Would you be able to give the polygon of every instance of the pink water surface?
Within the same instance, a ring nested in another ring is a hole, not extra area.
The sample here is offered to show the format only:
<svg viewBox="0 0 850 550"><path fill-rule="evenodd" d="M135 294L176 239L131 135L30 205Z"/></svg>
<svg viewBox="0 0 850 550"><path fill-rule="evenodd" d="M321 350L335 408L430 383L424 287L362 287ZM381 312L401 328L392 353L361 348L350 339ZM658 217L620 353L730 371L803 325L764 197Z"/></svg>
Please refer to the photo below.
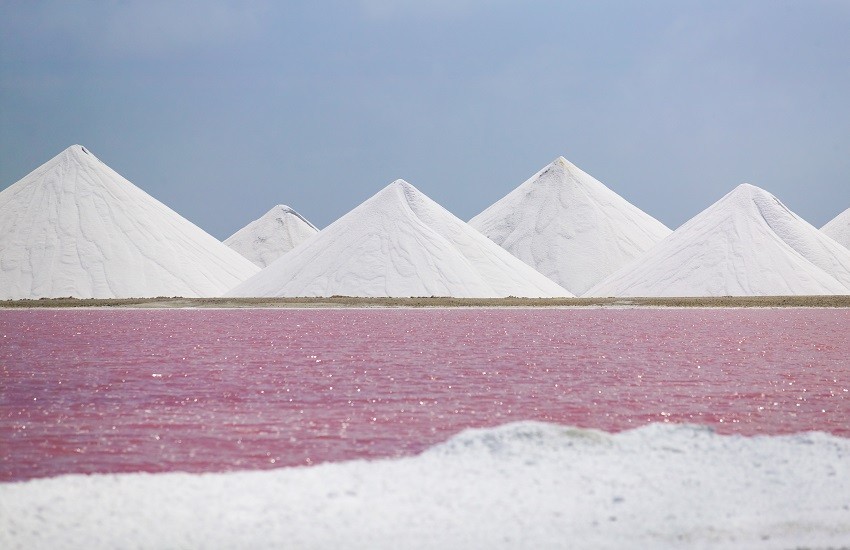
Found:
<svg viewBox="0 0 850 550"><path fill-rule="evenodd" d="M818 429L850 437L850 310L797 309L527 309L403 309L279 310L12 310L0 311L0 480L19 480L73 472L194 471L253 469L415 453L464 429L532 419L617 431L652 422L687 422L711 425L722 433L775 434Z"/></svg>

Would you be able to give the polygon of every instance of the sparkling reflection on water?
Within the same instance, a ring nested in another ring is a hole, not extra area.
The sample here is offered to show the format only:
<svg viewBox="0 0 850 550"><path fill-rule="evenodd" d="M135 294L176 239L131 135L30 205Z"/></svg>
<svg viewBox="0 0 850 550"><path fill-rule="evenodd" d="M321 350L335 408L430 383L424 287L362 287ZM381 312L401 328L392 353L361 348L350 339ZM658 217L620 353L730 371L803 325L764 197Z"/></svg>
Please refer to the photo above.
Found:
<svg viewBox="0 0 850 550"><path fill-rule="evenodd" d="M850 437L850 310L800 309L455 309L205 310L38 310L0 311L0 480L17 480L72 472L213 471L313 464L323 461L413 454L467 427L492 426L515 420L534 419L616 431L651 422L687 422L712 425L721 433L770 434L820 430Z"/></svg>

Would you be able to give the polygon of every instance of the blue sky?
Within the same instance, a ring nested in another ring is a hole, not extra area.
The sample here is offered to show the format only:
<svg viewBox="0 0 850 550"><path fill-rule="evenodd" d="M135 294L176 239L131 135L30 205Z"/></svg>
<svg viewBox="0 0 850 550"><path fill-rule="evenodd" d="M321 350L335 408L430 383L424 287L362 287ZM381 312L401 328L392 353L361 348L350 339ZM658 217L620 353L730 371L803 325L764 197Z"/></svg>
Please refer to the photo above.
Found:
<svg viewBox="0 0 850 550"><path fill-rule="evenodd" d="M215 236L223 239L279 202L289 204L322 228L396 178L404 178L461 218L470 219L560 154L674 229L742 181L768 189L817 227L850 205L850 0L525 2L462 0L396 0L260 2L196 1L93 2L0 0L0 189L7 187L72 143L81 143L128 179Z"/></svg>

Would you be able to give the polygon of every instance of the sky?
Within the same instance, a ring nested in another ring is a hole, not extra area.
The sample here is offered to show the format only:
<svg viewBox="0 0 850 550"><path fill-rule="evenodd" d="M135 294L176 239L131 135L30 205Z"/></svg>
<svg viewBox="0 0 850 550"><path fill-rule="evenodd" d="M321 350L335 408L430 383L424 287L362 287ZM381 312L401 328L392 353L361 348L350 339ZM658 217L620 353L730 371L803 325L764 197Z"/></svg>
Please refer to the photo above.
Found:
<svg viewBox="0 0 850 550"><path fill-rule="evenodd" d="M80 143L129 180L217 238L224 239L277 204L288 204L323 228L398 177L408 181L462 219L471 218L561 155L673 229L745 181L766 189L818 228L850 205L850 0L585 1L381 0L258 2L212 0L99 2L0 0L0 191L71 145Z"/></svg>

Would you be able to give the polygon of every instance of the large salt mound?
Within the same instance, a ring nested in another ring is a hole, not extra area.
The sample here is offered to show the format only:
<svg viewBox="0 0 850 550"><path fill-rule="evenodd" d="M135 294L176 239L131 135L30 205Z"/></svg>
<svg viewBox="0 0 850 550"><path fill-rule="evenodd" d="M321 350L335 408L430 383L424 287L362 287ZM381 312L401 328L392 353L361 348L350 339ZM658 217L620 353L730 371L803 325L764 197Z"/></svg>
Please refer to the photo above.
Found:
<svg viewBox="0 0 850 550"><path fill-rule="evenodd" d="M630 203L598 181L563 158L559 157L507 195L470 220L469 224L526 263L575 294L580 295L619 268L635 259L672 232L666 226Z"/></svg>
<svg viewBox="0 0 850 550"><path fill-rule="evenodd" d="M0 193L0 299L19 299L49 297L108 298L172 296L217 296L258 271L256 266L122 177L81 146L75 144Z"/></svg>
<svg viewBox="0 0 850 550"><path fill-rule="evenodd" d="M592 548L718 548L729 549L830 548L850 547L850 440L818 432L778 436L722 436L701 427L658 423L616 434L526 421L489 429L466 431L418 456L391 460L357 461L262 471L194 475L185 473L100 475L72 475L0 485L0 547L8 550L28 548L369 548Z"/></svg>
<svg viewBox="0 0 850 550"><path fill-rule="evenodd" d="M755 186L742 184L711 206L687 222L632 264L620 270L589 291L586 296L688 296L819 295L850 294L850 252L793 213L773 195Z"/></svg>
<svg viewBox="0 0 850 550"><path fill-rule="evenodd" d="M316 227L290 207L285 205L277 205L260 218L251 222L228 238L223 242L259 267L264 268L288 251L318 232Z"/></svg>
<svg viewBox="0 0 850 550"><path fill-rule="evenodd" d="M298 247L289 252L256 275L228 292L227 296L325 296L410 297L433 296L469 297L546 297L571 296L568 292L514 257L404 181L397 180Z"/></svg>
<svg viewBox="0 0 850 550"><path fill-rule="evenodd" d="M850 250L850 207L822 227L821 231Z"/></svg>

